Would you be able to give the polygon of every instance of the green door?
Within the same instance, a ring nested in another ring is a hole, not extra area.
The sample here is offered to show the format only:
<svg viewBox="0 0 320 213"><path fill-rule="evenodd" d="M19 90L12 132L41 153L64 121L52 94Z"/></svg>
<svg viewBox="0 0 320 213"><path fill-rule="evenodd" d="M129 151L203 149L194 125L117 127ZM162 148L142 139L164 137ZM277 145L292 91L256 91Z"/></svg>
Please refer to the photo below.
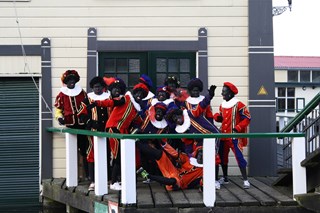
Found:
<svg viewBox="0 0 320 213"><path fill-rule="evenodd" d="M37 88L39 84L38 78L34 81L29 77L7 78L4 77L0 79L0 209L7 206L18 207L24 207L28 209L31 206L35 206L39 205L39 128L39 94ZM33 84L36 83L37 87Z"/></svg>
<svg viewBox="0 0 320 213"><path fill-rule="evenodd" d="M165 78L169 75L175 75L180 81L182 87L186 87L188 81L196 76L196 52L106 52L104 53L100 53L99 58L99 75L109 77L116 76L124 80L130 89L137 83L141 74L147 74L152 80L154 84L153 92L155 91L156 87L164 84Z"/></svg>

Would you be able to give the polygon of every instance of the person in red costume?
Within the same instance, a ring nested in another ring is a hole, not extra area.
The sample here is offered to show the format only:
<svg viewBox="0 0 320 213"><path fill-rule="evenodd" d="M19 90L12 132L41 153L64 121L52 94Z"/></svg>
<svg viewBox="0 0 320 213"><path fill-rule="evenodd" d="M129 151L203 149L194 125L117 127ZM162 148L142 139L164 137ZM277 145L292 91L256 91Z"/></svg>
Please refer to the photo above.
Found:
<svg viewBox="0 0 320 213"><path fill-rule="evenodd" d="M80 129L85 129L84 123L78 118L77 114L80 108L81 102L87 97L86 93L77 82L79 82L80 78L79 73L75 70L68 70L63 73L61 80L63 85L60 89L60 91L55 100L55 105L54 105L56 109L55 113L55 117L58 121L60 125L65 125L66 127ZM86 157L86 151L88 147L88 141L86 136L77 134L77 140L78 146L80 153L83 157L83 163L86 177L87 179L89 175L88 168Z"/></svg>
<svg viewBox="0 0 320 213"><path fill-rule="evenodd" d="M238 90L236 86L229 82L224 82L221 94L224 100L219 108L219 113L214 114L214 120L217 122L222 122L221 127L221 133L245 133L250 122L251 116L246 105L236 98L235 95L238 94ZM248 180L246 171L247 163L243 156L243 147L247 145L247 138L225 138L220 140L219 154L221 159L221 165L223 173L223 177L219 180L220 184L229 184L228 175L228 157L230 149L233 151L242 175L244 181L243 188L250 188L250 184Z"/></svg>
<svg viewBox="0 0 320 213"><path fill-rule="evenodd" d="M138 122L142 123L142 119L139 115L144 107L142 106L143 100L147 95L149 91L148 87L144 83L139 83L133 87L132 92L128 91L125 95L126 84L120 79L116 77L114 80L108 87L111 92L112 99L106 100L99 100L94 103L98 106L107 107L113 107L112 111L106 124L106 128L109 133L120 133L127 134L131 133L130 130L134 122ZM109 143L113 160L113 165L111 177L111 182L110 189L115 190L121 190L121 186L118 179L118 176L120 173L121 158L120 153L120 141L115 138L109 138Z"/></svg>

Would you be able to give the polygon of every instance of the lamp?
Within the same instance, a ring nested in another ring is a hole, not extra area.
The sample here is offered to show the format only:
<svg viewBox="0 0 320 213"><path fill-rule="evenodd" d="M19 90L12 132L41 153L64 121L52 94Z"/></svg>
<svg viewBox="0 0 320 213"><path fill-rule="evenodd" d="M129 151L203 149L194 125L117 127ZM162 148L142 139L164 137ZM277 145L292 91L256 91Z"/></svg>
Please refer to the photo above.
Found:
<svg viewBox="0 0 320 213"><path fill-rule="evenodd" d="M288 6L279 6L273 7L273 11L272 12L273 16L281 15L281 14L287 10L288 7L291 12L292 6L292 0L288 0Z"/></svg>

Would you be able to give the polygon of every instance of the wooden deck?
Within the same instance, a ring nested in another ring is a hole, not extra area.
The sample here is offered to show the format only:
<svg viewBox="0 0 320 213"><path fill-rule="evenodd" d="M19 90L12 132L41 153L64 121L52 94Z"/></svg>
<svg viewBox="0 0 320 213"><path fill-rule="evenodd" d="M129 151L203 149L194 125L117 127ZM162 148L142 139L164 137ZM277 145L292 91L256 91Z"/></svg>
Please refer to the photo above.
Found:
<svg viewBox="0 0 320 213"><path fill-rule="evenodd" d="M167 192L164 187L155 182L148 184L143 184L138 178L137 187L137 201L136 205L130 206L122 206L120 192L109 190L109 195L99 196L95 196L93 191L88 191L88 182L79 183L79 186L70 188L66 187L64 179L43 180L43 197L71 206L86 212L108 212L106 208L113 206L117 206L118 212L153 212L159 213L161 212L170 213L209 212L270 212L274 213L279 212L311 212L299 206L297 202L293 200L290 191L277 188L272 186L275 178L271 177L254 177L248 178L251 184L251 188L246 190L242 189L243 180L239 177L230 177L231 182L227 185L223 185L220 190L217 190L215 207L211 208L204 207L202 193L196 189L192 189Z"/></svg>

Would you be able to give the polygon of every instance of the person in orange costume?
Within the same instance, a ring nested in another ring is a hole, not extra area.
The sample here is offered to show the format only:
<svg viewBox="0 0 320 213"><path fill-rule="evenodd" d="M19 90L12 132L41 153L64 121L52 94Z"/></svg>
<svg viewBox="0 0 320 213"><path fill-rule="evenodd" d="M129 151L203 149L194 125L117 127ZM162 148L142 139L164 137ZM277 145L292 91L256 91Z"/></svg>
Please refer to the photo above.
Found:
<svg viewBox="0 0 320 213"><path fill-rule="evenodd" d="M167 143L161 144L156 144L152 147L149 145L140 141L137 141L137 145L141 152L155 159L161 172L163 176L148 174L142 167L136 172L144 178L159 182L166 185L166 189L170 191L174 190L190 188L199 187L203 174L203 167L199 166L192 165L190 159L186 153L179 152L172 147Z"/></svg>
<svg viewBox="0 0 320 213"><path fill-rule="evenodd" d="M217 122L222 122L221 127L221 133L242 133L246 132L251 119L251 117L246 105L236 98L234 97L238 92L237 87L233 84L229 82L224 82L221 94L224 100L219 108L219 113L214 114L214 120ZM243 151L243 147L247 145L247 138L225 138L220 140L219 154L222 162L221 165L223 173L223 177L219 180L220 184L229 184L228 175L228 157L230 149L232 150L235 156L242 175L244 181L243 188L250 188L250 184L247 178L247 174L246 170L247 162L244 158L242 153Z"/></svg>

